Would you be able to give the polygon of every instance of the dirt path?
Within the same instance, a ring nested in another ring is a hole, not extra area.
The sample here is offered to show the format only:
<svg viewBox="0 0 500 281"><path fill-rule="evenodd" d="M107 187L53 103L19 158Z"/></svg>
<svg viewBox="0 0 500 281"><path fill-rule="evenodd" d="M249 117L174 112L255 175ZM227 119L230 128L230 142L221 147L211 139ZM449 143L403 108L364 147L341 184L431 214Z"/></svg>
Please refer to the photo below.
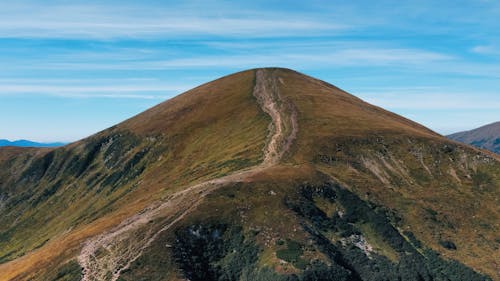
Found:
<svg viewBox="0 0 500 281"><path fill-rule="evenodd" d="M269 70L259 69L256 73L256 79L253 94L257 99L263 111L271 117L272 121L269 126L269 131L264 152L264 158L261 164L235 172L229 175L194 185L172 195L164 201L153 204L137 214L127 219L111 230L86 241L77 260L83 268L83 281L106 280L116 281L122 272L129 267L160 234L170 228L176 223L181 220L199 205L205 196L220 187L230 183L240 182L265 169L278 163L291 146L298 133L297 114L293 104L282 99L277 86L278 80ZM156 218L169 219L168 223L159 230L148 224Z"/></svg>

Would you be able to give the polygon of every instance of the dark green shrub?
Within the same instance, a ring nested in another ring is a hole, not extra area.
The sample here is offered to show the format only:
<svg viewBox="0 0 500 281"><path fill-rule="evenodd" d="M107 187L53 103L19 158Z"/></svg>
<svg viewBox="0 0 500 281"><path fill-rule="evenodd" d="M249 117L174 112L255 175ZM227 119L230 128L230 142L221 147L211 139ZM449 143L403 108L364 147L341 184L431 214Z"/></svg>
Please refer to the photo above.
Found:
<svg viewBox="0 0 500 281"><path fill-rule="evenodd" d="M236 227L229 228L225 225L221 224L213 225L194 225L177 232L174 247L174 258L187 279L194 281L201 280L211 281L212 280L222 281L239 280L243 273L247 273L254 270L254 265L257 260L259 249L252 240L246 241L241 229Z"/></svg>
<svg viewBox="0 0 500 281"><path fill-rule="evenodd" d="M441 246L449 250L456 250L457 248L455 244L451 241L447 240L440 240L439 243Z"/></svg>
<svg viewBox="0 0 500 281"><path fill-rule="evenodd" d="M290 240L287 240L287 248L279 250L276 253L277 257L288 262L297 262L300 258L300 257L303 253L302 246L298 243L294 241Z"/></svg>
<svg viewBox="0 0 500 281"><path fill-rule="evenodd" d="M350 272L349 280L377 281L382 280L439 281L451 281L472 280L477 281L490 279L455 261L447 261L441 258L434 252L427 249L424 255L414 249L415 247L422 248L423 246L410 231L403 232L410 242L405 239L393 225L398 220L394 213L360 199L357 195L337 185L326 183L324 188L332 188L336 195L335 200L346 209L342 218L335 214L332 219L319 215L318 211L303 211L307 210L314 210L315 206L311 196L307 193L301 198L290 199L286 201L287 205L307 222L302 225L314 240L316 245L330 260L333 266L343 272ZM343 245L339 243L333 243L322 234L325 229L333 230L344 237L348 237L354 234L362 234L354 225L359 223L368 224L396 251L400 253L400 260L396 264L385 257L372 252L369 257L360 249L352 244ZM323 275L307 273L307 277L311 280L337 280L335 279L324 279ZM433 218L439 214L433 210L427 209L428 214ZM455 244L446 243L449 248ZM303 275L306 276L307 269Z"/></svg>

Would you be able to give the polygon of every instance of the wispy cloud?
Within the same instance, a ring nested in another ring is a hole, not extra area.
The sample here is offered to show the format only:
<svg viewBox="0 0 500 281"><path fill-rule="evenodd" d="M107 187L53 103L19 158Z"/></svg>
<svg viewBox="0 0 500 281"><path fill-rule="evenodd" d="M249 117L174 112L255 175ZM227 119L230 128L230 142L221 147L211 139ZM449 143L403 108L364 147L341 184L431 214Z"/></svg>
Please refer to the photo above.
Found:
<svg viewBox="0 0 500 281"><path fill-rule="evenodd" d="M98 39L131 38L179 37L220 36L268 37L285 36L299 33L306 36L316 35L349 29L350 25L343 23L335 23L318 19L314 15L284 14L240 9L215 9L205 5L204 13L194 14L186 7L172 3L167 6L149 7L128 4L122 5L87 4L71 5L64 4L54 5L45 5L35 2L29 2L20 4L14 3L4 4L0 13L0 37L9 38L91 38Z"/></svg>
<svg viewBox="0 0 500 281"><path fill-rule="evenodd" d="M26 80L24 84L16 84L0 83L0 97L5 96L31 95L44 96L52 96L68 98L105 98L128 99L164 99L189 89L192 85L155 85L151 86L145 85L133 85L129 84L93 86L87 86L83 85L73 86L62 84L47 85L46 83L37 84Z"/></svg>
<svg viewBox="0 0 500 281"><path fill-rule="evenodd" d="M384 90L372 91L361 91L357 92L358 96L369 102L385 108L393 109L441 110L478 110L485 109L500 110L500 92L485 93L455 92L444 92L432 87L428 88L388 88Z"/></svg>
<svg viewBox="0 0 500 281"><path fill-rule="evenodd" d="M0 13L0 119L41 121L37 127L44 136L58 131L44 126L65 119L55 113L77 103L66 115L75 115L75 110L83 110L80 121L92 130L103 129L102 120L108 120L110 125L145 109L158 101L182 92L209 80L239 70L257 67L278 66L296 69L338 85L368 101L425 122L435 128L450 126L460 117L444 122L442 111L453 111L458 114L471 113L467 118L478 121L497 118L499 109L500 53L498 48L500 7L498 1L466 1L458 5L452 1L404 1L382 0L375 5L369 1L248 1L189 0L183 1L105 1L18 0L2 2ZM48 101L41 106L32 101L29 112L14 107L26 108L26 101L38 100ZM0 124L0 131L7 132L22 125ZM67 128L74 128L74 122L68 122L59 133L66 140ZM33 125L27 123L25 132L18 137L27 137L33 130ZM100 105L105 115L96 116L96 108Z"/></svg>
<svg viewBox="0 0 500 281"><path fill-rule="evenodd" d="M500 55L500 49L492 45L477 45L471 49L471 51L478 54L487 55Z"/></svg>
<svg viewBox="0 0 500 281"><path fill-rule="evenodd" d="M293 51L277 50L257 50L252 54L220 55L221 54L184 57L176 56L170 59L153 58L137 59L132 58L115 60L103 54L89 58L85 55L73 54L74 58L52 60L35 63L28 61L14 65L5 65L6 68L15 69L57 69L80 70L88 69L99 70L124 70L139 69L150 70L216 67L252 67L277 65L304 68L327 66L331 67L350 66L363 66L367 67L395 65L399 66L412 65L423 65L435 62L442 62L452 60L452 56L424 50L396 48L349 48L334 50L327 48L308 48L308 50Z"/></svg>

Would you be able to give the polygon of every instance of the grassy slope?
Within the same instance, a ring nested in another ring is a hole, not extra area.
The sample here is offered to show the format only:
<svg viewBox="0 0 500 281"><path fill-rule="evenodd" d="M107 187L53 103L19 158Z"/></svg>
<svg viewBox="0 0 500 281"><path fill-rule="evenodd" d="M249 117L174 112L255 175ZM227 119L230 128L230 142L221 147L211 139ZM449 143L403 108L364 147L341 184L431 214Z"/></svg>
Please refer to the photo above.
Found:
<svg viewBox="0 0 500 281"><path fill-rule="evenodd" d="M291 198L299 197L301 186L320 186L325 181L333 180L357 195L371 206L379 206L397 218L388 227L397 227L402 238L411 241L410 231L424 245L416 250L424 254L424 247L429 247L447 258L455 259L495 278L498 258L498 209L497 205L500 164L495 156L449 141L420 125L379 108L372 106L329 85L287 70L278 69L274 72L280 79L281 94L292 100L299 112L299 136L284 166L275 167L256 176L251 183L232 185L213 193L196 211L177 225L177 231L194 226L226 224L243 227L246 239L254 240L260 250L256 267L271 268L278 273L289 274L301 272L303 261L321 260L328 264L329 260L303 227L309 223L292 212L285 202ZM183 277L172 257L174 249L163 246L176 244L175 230L162 235L148 251L122 276L123 280L135 280L147 276L153 280L174 279ZM395 248L380 231L381 224L369 221L354 224L378 254L397 264L401 257L401 249ZM288 245L278 241L294 241L304 246L297 262L286 262L278 257ZM315 198L317 207L329 214L355 207L331 202L322 198ZM327 231L323 234L337 244L343 239L340 233ZM440 245L439 241L451 241L457 246L457 250L449 250ZM222 267L231 264L231 254L216 263ZM281 280L276 276L263 280Z"/></svg>
<svg viewBox="0 0 500 281"><path fill-rule="evenodd" d="M0 251L4 264L0 265L1 279L7 280L18 273L49 269L74 255L85 237L99 233L141 209L149 203L162 197L186 184L213 177L260 162L269 120L261 111L252 94L254 74L251 70L233 75L199 87L160 105L125 122L89 138L54 151L52 155L47 156L48 150L37 152L29 151L27 156L17 156L14 165L8 161L1 161L2 171L17 171L2 174L0 192L8 199L0 221L1 229ZM0 149L0 161L12 154L9 150ZM4 262L28 252L28 254L10 263ZM139 173L137 177L129 179L131 173Z"/></svg>
<svg viewBox="0 0 500 281"><path fill-rule="evenodd" d="M176 225L178 231L196 225L211 223L241 226L246 241L254 241L260 250L254 266L272 268L279 273L299 273L305 261L319 260L329 263L329 258L305 230L304 225L313 226L314 222L295 213L287 202L306 204L300 193L304 186L315 188L332 179L367 202L368 206L379 206L400 219L390 222L401 232L410 231L426 246L488 274L495 278L498 257L498 195L500 163L497 157L447 140L420 125L366 103L332 86L288 70L278 69L273 72L279 77L281 94L293 102L299 113L299 134L284 164L267 170L255 176L250 182L228 186L211 194L198 209ZM269 121L259 110L250 94L253 83L253 72L244 72L195 89L119 125L104 133L129 132L141 140L129 157L154 142L159 152L146 158L148 168L138 178L97 201L104 205L113 195L120 199L109 207L95 203L94 209L106 209L108 213L97 213L60 239L54 239L32 254L0 267L1 272L7 268L17 270L31 267L41 259L58 257L49 264L37 264L35 268L48 267L52 269L74 254L79 242L90 235L99 232L139 209L156 198L166 196L170 191L187 183L213 177L258 161ZM123 280L160 280L181 278L181 273L172 258L172 249L164 245L175 245L175 230L164 233L123 276ZM401 258L401 254L377 230L378 225L368 220L352 223L374 247L376 252L394 262ZM338 211L348 211L351 207L341 200L333 202L314 194L314 205L332 216ZM322 233L332 241L340 243L342 234L327 229ZM439 241L451 241L457 245L457 250L449 250L440 245ZM230 254L218 263L222 266L234 263L236 259ZM298 259L288 262L281 260L283 255ZM101 195L92 193L88 200L95 200ZM298 243L302 248L299 252L291 250ZM74 144L67 149L77 149L83 144ZM83 178L96 173L85 171ZM64 247L69 249L64 256L60 254ZM54 269L45 276L55 276ZM135 183L136 187L123 194ZM96 217L103 217L89 224Z"/></svg>
<svg viewBox="0 0 500 281"><path fill-rule="evenodd" d="M489 274L495 277L500 257L498 250L499 216L498 202L500 183L500 164L498 156L455 143L424 128L420 125L379 108L367 104L327 84L293 72L279 70L278 74L285 83L281 85L282 92L292 99L299 111L299 126L308 130L300 130L295 153L289 161L298 163L305 162L315 162L319 169L345 184L363 198L370 200L394 210L403 218L402 227L412 230L418 238L439 252ZM456 251L446 250L438 244L439 240L453 240L458 246ZM436 218L428 213L436 210Z"/></svg>

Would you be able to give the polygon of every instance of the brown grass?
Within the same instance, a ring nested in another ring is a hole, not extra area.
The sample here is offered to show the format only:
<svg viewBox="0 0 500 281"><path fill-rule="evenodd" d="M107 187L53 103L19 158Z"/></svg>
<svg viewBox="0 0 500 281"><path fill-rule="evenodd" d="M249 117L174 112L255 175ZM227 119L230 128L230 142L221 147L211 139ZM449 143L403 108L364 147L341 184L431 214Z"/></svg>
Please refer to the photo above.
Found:
<svg viewBox="0 0 500 281"><path fill-rule="evenodd" d="M50 231L52 239L43 246L13 261L0 265L0 280L10 280L22 273L27 273L39 275L62 261L74 256L79 249L82 242L89 237L99 234L139 211L152 202L169 194L188 184L212 178L258 163L262 157L262 151L265 141L269 119L261 110L252 94L254 78L254 71L246 71L197 88L164 103L107 131L98 134L101 136L127 130L139 135L155 137L159 140L175 140L165 145L170 146L167 153L158 159L151 159L151 164L140 179L139 186L129 193L124 192L128 187L122 187L110 196L120 199L111 206L106 207L110 212L90 223L70 229L72 222L70 218L77 218L79 213L85 212L86 206L105 206L110 198L91 192L77 198L65 212L57 215L40 229L34 229L32 234L33 240L38 236L37 231ZM74 185L81 187L67 190L67 198L85 190L85 183L77 180ZM68 147L79 150L91 139L85 139ZM6 159L21 149L13 149ZM32 210L40 212L50 212L49 205L46 210ZM239 162L229 162L239 158Z"/></svg>
<svg viewBox="0 0 500 281"><path fill-rule="evenodd" d="M285 159L280 165L263 170L253 175L241 183L218 191L178 225L184 225L218 216L232 218L235 210L244 210L245 226L260 225L264 230L256 240L261 246L274 248L273 242L298 225L297 218L270 194L270 190L282 196L289 191L288 185L323 180L323 174L341 183L364 199L377 203L395 211L403 220L402 227L412 231L418 239L447 257L455 259L494 277L497 273L500 256L494 247L499 230L498 187L500 183L499 156L452 142L414 122L369 104L333 86L290 70L269 69L279 80L278 87L281 95L292 102L297 111L300 130ZM129 131L142 138L153 137L164 140L169 149L159 159L149 159L150 165L140 179L138 187L129 193L123 192L130 186L122 187L114 196L117 200L106 214L68 230L71 220L56 220L81 211L94 199L98 207L104 207L108 199L93 195L82 196L65 212L48 222L49 226L57 226L54 237L43 246L13 261L0 265L0 280L25 279L37 276L75 256L86 239L109 229L154 201L164 198L188 185L223 176L233 171L260 163L270 120L260 109L252 94L254 82L254 71L246 71L222 78L194 89L161 104L102 133L106 134L118 131ZM43 150L0 149L0 163L21 155L27 159L39 157ZM493 189L476 189L470 178L478 170L493 176ZM439 239L452 239L458 246L457 251L451 252L438 245ZM453 159L441 152L442 145L454 145L458 151ZM365 141L382 139L390 156L381 157L381 145ZM319 163L318 156L323 154L338 159L331 164ZM425 209L431 209L439 213L438 222L430 220ZM267 251L265 263L276 264L271 251ZM422 159L415 158L410 152L422 147ZM305 235L292 232L291 237L299 241L305 241ZM88 140L83 140L68 147L80 149ZM490 163L477 162L475 156L491 159ZM372 171L384 171L383 181ZM82 189L76 189L72 195L83 193ZM228 193L235 193L236 197L228 197ZM384 245L380 243L379 248L384 251ZM339 152L336 144L342 145ZM442 224L452 224L453 228Z"/></svg>

